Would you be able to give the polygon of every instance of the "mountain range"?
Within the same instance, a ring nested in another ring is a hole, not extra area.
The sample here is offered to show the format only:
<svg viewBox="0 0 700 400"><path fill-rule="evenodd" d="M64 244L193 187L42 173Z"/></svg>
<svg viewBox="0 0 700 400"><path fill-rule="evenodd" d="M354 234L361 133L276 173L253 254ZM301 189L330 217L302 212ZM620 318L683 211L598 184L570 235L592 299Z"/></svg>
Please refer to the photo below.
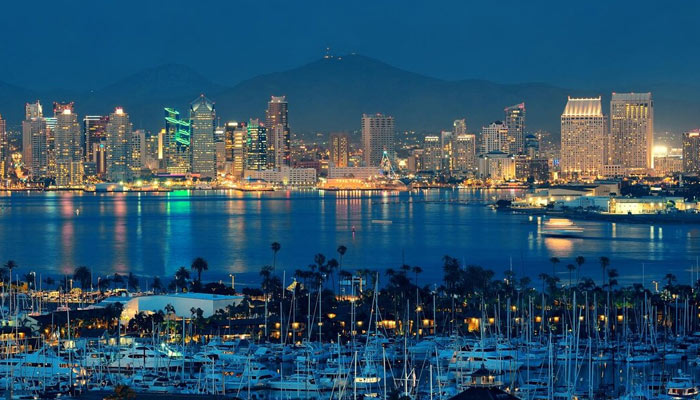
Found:
<svg viewBox="0 0 700 400"><path fill-rule="evenodd" d="M79 115L100 115L108 113L116 106L122 106L130 115L134 126L154 131L162 128L163 106L176 107L186 116L189 102L202 93L214 101L221 121L262 118L270 95L285 95L289 103L289 119L292 130L300 134L320 132L358 131L362 113L383 113L395 116L397 131L410 130L425 133L449 129L454 119L466 117L470 132L479 132L481 126L503 118L504 107L523 102L527 103L527 131L543 129L558 135L560 115L569 96L580 97L603 96L603 109L607 110L611 91L653 92L655 104L655 132L679 132L700 126L700 87L689 85L656 84L637 87L633 85L613 88L581 89L560 87L544 83L507 84L475 79L448 81L410 72L364 56L355 54L339 57L323 58L291 70L257 76L243 81L231 87L218 84L184 65L170 64L148 69L126 77L100 89L88 92L61 90L41 92L0 82L0 112L9 122L10 128L19 126L24 114L23 103L41 99L48 116L53 101L75 101Z"/></svg>

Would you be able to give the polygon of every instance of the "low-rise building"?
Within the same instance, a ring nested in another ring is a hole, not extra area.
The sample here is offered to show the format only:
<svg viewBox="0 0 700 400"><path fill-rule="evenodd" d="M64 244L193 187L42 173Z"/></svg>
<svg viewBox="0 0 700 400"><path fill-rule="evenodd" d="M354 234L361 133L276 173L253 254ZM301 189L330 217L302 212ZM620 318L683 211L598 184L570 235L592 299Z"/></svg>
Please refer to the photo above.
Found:
<svg viewBox="0 0 700 400"><path fill-rule="evenodd" d="M271 183L276 183L285 185L300 186L311 186L316 184L317 176L317 171L313 168L292 168L284 166L278 169L264 170L244 170L244 179L262 180Z"/></svg>

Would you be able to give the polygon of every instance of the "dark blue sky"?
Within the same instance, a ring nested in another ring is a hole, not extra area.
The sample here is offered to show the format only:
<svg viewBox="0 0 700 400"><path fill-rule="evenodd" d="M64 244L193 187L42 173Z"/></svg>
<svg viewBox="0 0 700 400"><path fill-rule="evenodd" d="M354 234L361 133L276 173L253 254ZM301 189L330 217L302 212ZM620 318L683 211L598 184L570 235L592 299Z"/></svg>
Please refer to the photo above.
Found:
<svg viewBox="0 0 700 400"><path fill-rule="evenodd" d="M223 84L233 84L248 77L295 67L320 57L328 44L337 53L357 52L415 72L448 79L481 78L502 82L538 81L577 87L591 87L609 83L700 82L700 34L698 30L700 2L692 0L674 1L431 1L355 0L351 1L177 0L101 0L37 1L3 3L0 30L0 81L38 89L65 87L80 89L99 87L142 69L166 63L182 63Z"/></svg>

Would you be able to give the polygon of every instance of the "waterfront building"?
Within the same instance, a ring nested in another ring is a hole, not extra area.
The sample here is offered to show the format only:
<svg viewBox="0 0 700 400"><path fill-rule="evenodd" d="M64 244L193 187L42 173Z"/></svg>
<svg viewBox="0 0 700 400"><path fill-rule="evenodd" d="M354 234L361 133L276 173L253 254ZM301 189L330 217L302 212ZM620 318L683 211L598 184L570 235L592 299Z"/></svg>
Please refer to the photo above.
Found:
<svg viewBox="0 0 700 400"><path fill-rule="evenodd" d="M349 138L347 134L340 133L330 134L330 141L329 145L330 149L330 160L333 165L337 167L347 167L349 159Z"/></svg>
<svg viewBox="0 0 700 400"><path fill-rule="evenodd" d="M316 168L292 168L284 165L283 167L279 168L264 170L245 170L244 175L245 179L251 179L262 180L271 183L296 186L312 186L316 184L317 176Z"/></svg>
<svg viewBox="0 0 700 400"><path fill-rule="evenodd" d="M106 133L107 137L106 144L106 175L108 181L115 182L121 182L128 181L132 175L131 166L133 154L131 150L132 130L132 126L128 115L121 107L117 107L114 112L110 114L109 121L106 128Z"/></svg>
<svg viewBox="0 0 700 400"><path fill-rule="evenodd" d="M653 159L653 167L654 171L657 176L668 176L676 174L684 171L683 158L681 155L673 154L669 154L663 155L655 155Z"/></svg>
<svg viewBox="0 0 700 400"><path fill-rule="evenodd" d="M382 170L378 167L341 167L329 166L328 175L328 179L339 179L343 178L365 180L372 179L383 176Z"/></svg>
<svg viewBox="0 0 700 400"><path fill-rule="evenodd" d="M602 111L601 98L573 98L569 97L564 111L561 117L561 158L560 162L561 172L566 176L596 176L601 174L606 158L606 118Z"/></svg>
<svg viewBox="0 0 700 400"><path fill-rule="evenodd" d="M31 176L36 177L46 176L48 163L47 156L47 126L44 118L41 104L38 100L36 103L27 103L25 106L25 119L22 123L22 159Z"/></svg>
<svg viewBox="0 0 700 400"><path fill-rule="evenodd" d="M132 132L130 143L130 150L129 167L132 178L141 177L143 170L148 168L147 137L145 129L137 129Z"/></svg>
<svg viewBox="0 0 700 400"><path fill-rule="evenodd" d="M267 136L267 131L265 126L257 119L250 119L246 129L247 132L245 154L245 170L266 170L268 165L267 159L268 155Z"/></svg>
<svg viewBox="0 0 700 400"><path fill-rule="evenodd" d="M163 133L161 142L162 160L166 171L170 174L185 174L191 172L190 145L190 123L180 119L180 114L177 110L170 108L165 108L165 129Z"/></svg>
<svg viewBox="0 0 700 400"><path fill-rule="evenodd" d="M288 103L285 96L271 96L266 112L265 126L267 127L268 144L269 148L268 163L268 168L277 168L290 165L290 130L288 122Z"/></svg>
<svg viewBox="0 0 700 400"><path fill-rule="evenodd" d="M241 178L246 165L245 162L247 146L247 128L245 123L231 122L227 122L225 128L225 150L227 166L227 171L236 179Z"/></svg>
<svg viewBox="0 0 700 400"><path fill-rule="evenodd" d="M191 317L193 308L202 310L202 316L206 318L214 315L217 310L224 310L231 306L235 306L241 303L243 296L239 295L231 296L227 295L199 293L173 293L169 294L144 296L138 296L127 298L120 296L109 297L97 304L97 307L105 307L114 304L119 303L123 304L121 319L127 321L140 312L151 313L161 311L168 305L173 307L174 314L180 318L187 318Z"/></svg>
<svg viewBox="0 0 700 400"><path fill-rule="evenodd" d="M653 102L651 93L613 93L610 104L610 130L607 163L613 165L621 165L626 171L635 173L643 173L652 167L653 121Z"/></svg>
<svg viewBox="0 0 700 400"><path fill-rule="evenodd" d="M520 155L515 157L516 162L515 171L516 179L531 182L547 182L549 178L549 164L547 159L541 159L531 158L525 155Z"/></svg>
<svg viewBox="0 0 700 400"><path fill-rule="evenodd" d="M525 103L521 103L505 108L504 111L505 117L504 121L508 134L508 141L509 147L508 152L511 154L522 154L524 151L524 136L526 112Z"/></svg>
<svg viewBox="0 0 700 400"><path fill-rule="evenodd" d="M509 181L516 178L516 166L515 157L504 152L497 151L479 155L478 163L478 177L482 179L490 179L497 182Z"/></svg>
<svg viewBox="0 0 700 400"><path fill-rule="evenodd" d="M700 175L700 129L696 129L684 133L683 138L683 172Z"/></svg>
<svg viewBox="0 0 700 400"><path fill-rule="evenodd" d="M495 121L489 125L482 127L481 138L481 145L480 154L483 154L495 152L501 152L509 154L510 148L508 129L505 123L499 121Z"/></svg>
<svg viewBox="0 0 700 400"><path fill-rule="evenodd" d="M214 141L214 137L216 113L214 103L207 98L203 94L191 103L190 110L190 140L191 162L191 173L198 174L203 178L216 178L216 149Z"/></svg>
<svg viewBox="0 0 700 400"><path fill-rule="evenodd" d="M453 170L464 172L468 171L472 171L476 169L476 136L472 134L463 133L465 134L455 134L452 146L452 159L453 157L452 166Z"/></svg>
<svg viewBox="0 0 700 400"><path fill-rule="evenodd" d="M55 163L56 186L62 187L78 185L82 183L83 177L83 162L84 158L81 143L81 132L77 117L72 103L54 103L54 108L56 121L56 125L53 134L53 143Z"/></svg>
<svg viewBox="0 0 700 400"><path fill-rule="evenodd" d="M437 172L442 169L442 154L443 152L441 144L441 138L438 136L427 136L424 138L422 167L424 171L432 171Z"/></svg>
<svg viewBox="0 0 700 400"><path fill-rule="evenodd" d="M395 151L394 136L395 122L393 116L387 116L378 113L373 115L367 114L363 114L362 119L362 144L365 166L380 166L385 152L391 160L393 159Z"/></svg>

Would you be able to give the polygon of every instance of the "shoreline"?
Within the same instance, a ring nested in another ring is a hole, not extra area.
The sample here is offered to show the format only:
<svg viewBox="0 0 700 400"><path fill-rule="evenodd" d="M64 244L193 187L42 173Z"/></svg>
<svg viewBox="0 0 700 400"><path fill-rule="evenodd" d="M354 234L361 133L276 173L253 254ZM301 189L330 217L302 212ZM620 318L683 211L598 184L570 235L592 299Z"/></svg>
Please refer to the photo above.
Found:
<svg viewBox="0 0 700 400"><path fill-rule="evenodd" d="M511 207L499 209L503 211L509 211L515 214L557 216L569 218L575 220L585 220L615 222L637 224L693 224L700 224L700 213L686 213L682 212L665 214L636 214L632 215L626 214L605 214L593 212L568 211L539 209L520 209Z"/></svg>

